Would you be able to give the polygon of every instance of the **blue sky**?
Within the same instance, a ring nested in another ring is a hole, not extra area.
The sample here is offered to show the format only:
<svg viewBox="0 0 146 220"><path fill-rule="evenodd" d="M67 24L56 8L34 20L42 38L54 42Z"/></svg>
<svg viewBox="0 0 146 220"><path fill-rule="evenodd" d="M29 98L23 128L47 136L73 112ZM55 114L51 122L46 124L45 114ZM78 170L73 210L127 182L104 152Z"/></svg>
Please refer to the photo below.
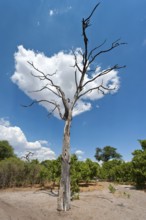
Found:
<svg viewBox="0 0 146 220"><path fill-rule="evenodd" d="M22 57L32 58L34 51L43 56L52 58L56 53L59 58L59 53L67 54L70 50L83 47L81 28L81 22L82 18L87 16L98 1L84 0L80 1L76 0L27 0L23 1L17 0L0 0L0 58L1 62L0 67L0 98L1 102L0 115L0 139L7 139L13 146L19 155L23 155L26 151L31 150L35 152L35 156L41 160L49 158L55 158L61 153L64 122L55 117L47 118L47 109L40 105L36 105L30 108L23 108L20 104L29 104L32 100L25 94L31 79L28 78L27 84L25 88L12 79L18 68L24 71L23 61ZM71 130L71 152L79 155L81 159L89 158L94 159L94 156L96 147L103 147L107 145L117 148L117 151L123 155L123 159L130 160L132 157L131 153L136 149L140 148L137 139L146 139L146 123L145 119L146 105L145 99L146 69L146 14L145 10L146 6L146 0L129 0L125 1L119 0L103 0L93 16L92 24L88 32L90 47L93 48L98 45L106 39L107 48L111 43L119 38L128 44L118 48L107 54L98 57L95 64L103 69L118 63L120 65L126 65L127 67L119 71L120 88L116 93L108 95L99 99L90 101L92 108L74 117Z"/></svg>

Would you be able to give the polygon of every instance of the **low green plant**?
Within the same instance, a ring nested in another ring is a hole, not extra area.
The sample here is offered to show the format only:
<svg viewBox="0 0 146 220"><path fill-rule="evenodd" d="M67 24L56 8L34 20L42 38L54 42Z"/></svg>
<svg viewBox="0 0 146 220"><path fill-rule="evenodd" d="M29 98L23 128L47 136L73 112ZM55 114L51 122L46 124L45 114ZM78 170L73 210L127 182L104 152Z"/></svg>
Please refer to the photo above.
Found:
<svg viewBox="0 0 146 220"><path fill-rule="evenodd" d="M72 202L74 200L79 200L80 199L79 194L80 193L74 193L71 198Z"/></svg>
<svg viewBox="0 0 146 220"><path fill-rule="evenodd" d="M130 194L125 192L123 192L123 195L127 197L128 198L130 198Z"/></svg>
<svg viewBox="0 0 146 220"><path fill-rule="evenodd" d="M116 191L116 189L111 183L108 187L108 188L111 194L112 192L114 194Z"/></svg>

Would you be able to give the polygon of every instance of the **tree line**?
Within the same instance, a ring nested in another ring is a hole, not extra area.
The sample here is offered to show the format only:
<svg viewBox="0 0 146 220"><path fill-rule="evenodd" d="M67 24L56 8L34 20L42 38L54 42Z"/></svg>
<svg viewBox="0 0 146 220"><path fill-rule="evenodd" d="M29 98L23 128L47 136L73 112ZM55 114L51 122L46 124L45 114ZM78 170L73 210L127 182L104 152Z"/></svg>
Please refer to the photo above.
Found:
<svg viewBox="0 0 146 220"><path fill-rule="evenodd" d="M79 187L81 183L88 184L94 181L100 180L105 181L109 181L121 183L128 183L135 184L137 188L141 188L145 187L146 181L146 140L139 140L142 149L136 150L132 153L133 157L130 162L126 162L122 160L122 156L118 153L117 154L117 149L110 146L107 146L103 148L96 148L95 159L103 162L100 164L88 158L84 161L80 161L75 154L71 155L70 169L71 181L71 192L72 198L79 193L80 188ZM55 186L59 186L59 182L61 177L61 165L62 157L60 156L54 160L45 160L40 162L36 159L31 159L31 154L29 151L25 158L18 158L14 153L14 149L6 140L0 142L0 188L19 187L24 187L33 186L36 184L43 186L50 184L52 190Z"/></svg>

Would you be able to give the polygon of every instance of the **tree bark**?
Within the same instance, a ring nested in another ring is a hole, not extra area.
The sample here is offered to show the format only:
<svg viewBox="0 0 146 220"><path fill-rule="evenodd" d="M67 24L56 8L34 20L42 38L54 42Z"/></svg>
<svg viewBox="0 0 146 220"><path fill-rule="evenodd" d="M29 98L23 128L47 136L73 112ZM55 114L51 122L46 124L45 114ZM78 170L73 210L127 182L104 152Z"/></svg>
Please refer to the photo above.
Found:
<svg viewBox="0 0 146 220"><path fill-rule="evenodd" d="M62 159L61 176L60 185L58 201L57 208L58 211L67 211L71 208L70 201L70 130L72 118L72 112L70 109L67 119L65 120L64 135L63 140L62 155Z"/></svg>

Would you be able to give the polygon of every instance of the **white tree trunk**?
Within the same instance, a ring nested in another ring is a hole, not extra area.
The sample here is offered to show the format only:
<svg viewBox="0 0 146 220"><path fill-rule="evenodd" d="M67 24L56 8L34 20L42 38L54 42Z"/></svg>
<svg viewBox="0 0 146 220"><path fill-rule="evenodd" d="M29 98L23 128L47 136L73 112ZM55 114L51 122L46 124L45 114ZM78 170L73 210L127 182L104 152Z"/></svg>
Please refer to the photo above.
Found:
<svg viewBox="0 0 146 220"><path fill-rule="evenodd" d="M61 176L60 185L58 201L57 210L60 211L66 211L70 209L71 208L70 201L70 129L72 118L72 113L71 110L68 116L66 122L65 120L64 135L63 141L62 154L62 159Z"/></svg>

